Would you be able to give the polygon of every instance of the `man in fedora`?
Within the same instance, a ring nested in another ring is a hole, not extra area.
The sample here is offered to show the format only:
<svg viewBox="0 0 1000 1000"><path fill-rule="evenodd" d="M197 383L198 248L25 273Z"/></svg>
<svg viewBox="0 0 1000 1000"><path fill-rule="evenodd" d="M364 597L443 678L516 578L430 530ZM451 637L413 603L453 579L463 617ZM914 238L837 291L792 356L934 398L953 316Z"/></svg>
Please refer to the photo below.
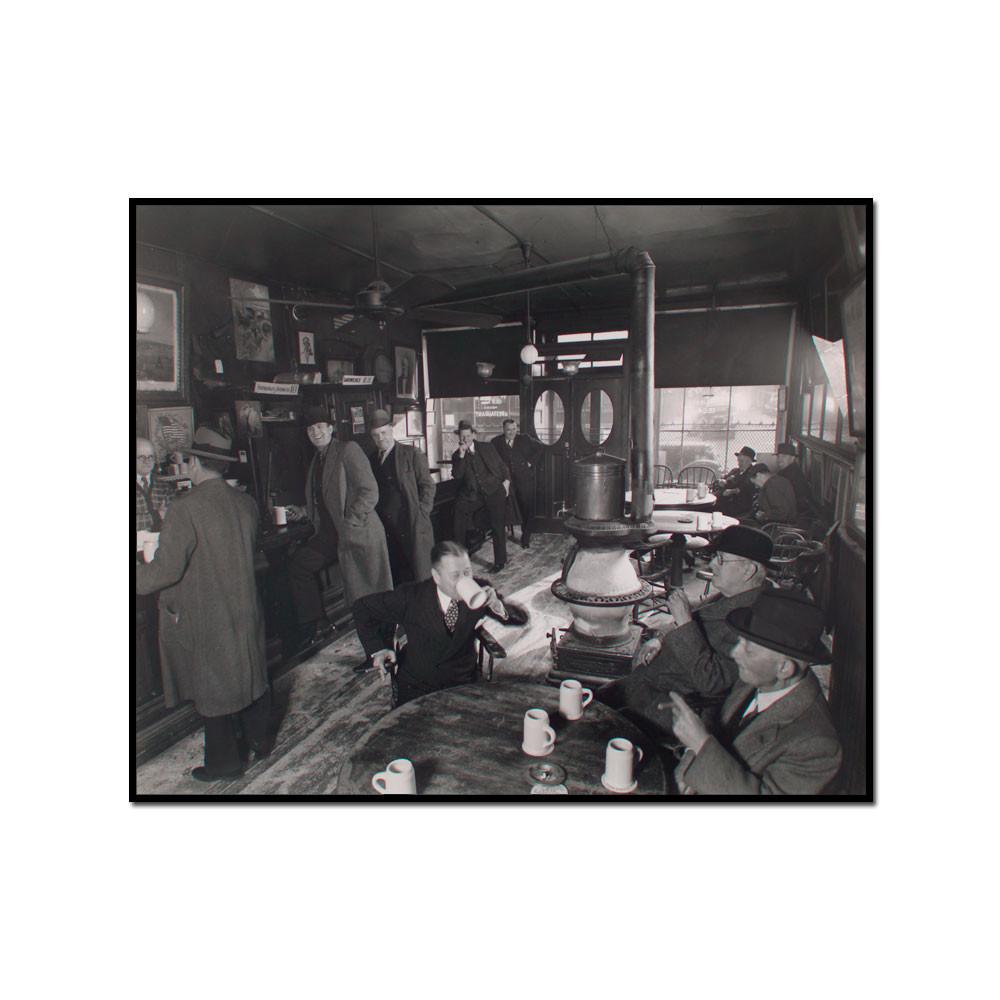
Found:
<svg viewBox="0 0 1000 1000"><path fill-rule="evenodd" d="M508 418L503 421L503 432L492 439L492 444L506 467L511 484L509 500L515 504L521 521L521 546L526 549L530 546L531 522L534 512L535 470L543 450L541 442L527 435L518 433L515 420Z"/></svg>
<svg viewBox="0 0 1000 1000"><path fill-rule="evenodd" d="M505 526L506 501L510 490L509 474L492 443L475 441L476 431L468 421L463 420L458 425L459 447L452 455L453 478L458 484L459 492L455 505L454 534L457 542L464 547L468 530L473 524L474 515L482 509L486 510L493 536L494 563L490 571L496 573L502 571L507 561Z"/></svg>
<svg viewBox="0 0 1000 1000"><path fill-rule="evenodd" d="M680 694L673 692L674 733L687 749L675 772L679 790L686 794L744 795L815 795L821 793L838 772L842 757L840 742L819 684L809 664L827 662L831 656L821 642L823 610L803 598L780 591L765 590L752 607L733 610L726 619L739 637L733 652L740 676L722 707L719 726L713 735Z"/></svg>
<svg viewBox="0 0 1000 1000"><path fill-rule="evenodd" d="M729 472L722 482L722 494L716 505L716 509L729 516L741 517L751 512L754 494L754 488L750 478L750 470L756 458L755 450L749 446L743 446L735 455L737 462L737 468Z"/></svg>
<svg viewBox="0 0 1000 1000"><path fill-rule="evenodd" d="M306 509L292 508L296 517L308 517L315 526L315 534L294 553L289 564L289 584L299 623L308 642L329 638L334 628L326 616L316 574L332 562L337 561L348 607L361 596L391 588L392 580L384 528L375 510L379 497L378 487L367 458L357 443L336 441L328 409L318 406L307 410L304 417L308 437L315 450L306 476Z"/></svg>
<svg viewBox="0 0 1000 1000"><path fill-rule="evenodd" d="M795 447L791 443L785 442L778 445L776 455L777 474L790 482L794 491L797 510L799 516L813 516L815 512L815 506L812 501L810 490L799 462Z"/></svg>
<svg viewBox="0 0 1000 1000"><path fill-rule="evenodd" d="M757 490L756 506L752 515L753 520L758 523L795 524L798 513L794 490L789 480L775 474L765 463L755 463L750 470L751 481Z"/></svg>
<svg viewBox="0 0 1000 1000"><path fill-rule="evenodd" d="M426 457L420 450L412 446L395 442L390 413L378 408L371 417L370 434L376 449L370 460L379 495L376 511L384 527L393 582L397 587L400 583L428 579L431 574L430 555L434 542L431 518L436 488L430 474Z"/></svg>
<svg viewBox="0 0 1000 1000"><path fill-rule="evenodd" d="M726 620L731 611L751 606L756 602L766 582L766 566L772 555L772 541L761 530L737 524L720 533L711 545L714 594L694 608L682 589L672 590L667 599L673 622L672 626L646 641L640 649L636 666L628 677L601 688L597 698L612 707L627 709L651 733L661 736L671 732L672 712L669 697L671 690L695 695L700 703L719 702L737 680L738 670L730 652L738 637Z"/></svg>
<svg viewBox="0 0 1000 1000"><path fill-rule="evenodd" d="M196 780L213 781L241 776L249 749L259 758L269 755L273 741L268 732L270 704L265 651L264 620L253 567L258 529L258 513L254 500L223 482L228 463L238 461L231 453L231 440L207 427L199 427L185 455L193 488L173 500L168 517L164 520L154 561L136 566L136 593L145 595L159 590L159 640L166 707L190 700L203 719L205 728L204 765L191 771Z"/></svg>

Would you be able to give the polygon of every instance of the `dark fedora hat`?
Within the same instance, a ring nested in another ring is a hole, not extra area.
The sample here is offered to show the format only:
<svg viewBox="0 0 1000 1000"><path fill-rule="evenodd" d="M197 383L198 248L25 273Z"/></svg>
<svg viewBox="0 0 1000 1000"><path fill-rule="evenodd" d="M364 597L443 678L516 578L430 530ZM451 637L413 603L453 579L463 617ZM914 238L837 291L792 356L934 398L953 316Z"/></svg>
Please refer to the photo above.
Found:
<svg viewBox="0 0 1000 1000"><path fill-rule="evenodd" d="M232 441L228 438L206 426L199 426L194 434L192 446L186 450L188 454L220 461L231 462L237 462L239 458L229 453L232 447Z"/></svg>
<svg viewBox="0 0 1000 1000"><path fill-rule="evenodd" d="M708 551L729 553L767 565L773 554L773 544L771 539L764 531L745 525L733 525L720 533L708 548Z"/></svg>
<svg viewBox="0 0 1000 1000"><path fill-rule="evenodd" d="M756 463L750 467L749 472L750 478L759 473L770 473L770 469L768 465L764 463Z"/></svg>
<svg viewBox="0 0 1000 1000"><path fill-rule="evenodd" d="M392 418L386 410L382 409L376 409L373 414L370 423L370 430L374 430L386 426L392 425Z"/></svg>
<svg viewBox="0 0 1000 1000"><path fill-rule="evenodd" d="M797 456L797 451L792 443L784 442L777 446L776 454L780 454L793 456Z"/></svg>
<svg viewBox="0 0 1000 1000"><path fill-rule="evenodd" d="M470 422L466 420L460 420L457 428L457 432L461 432L463 430L470 430L474 433L476 433L476 430Z"/></svg>
<svg viewBox="0 0 1000 1000"><path fill-rule="evenodd" d="M771 589L763 591L752 606L734 610L727 615L726 622L739 634L754 643L798 659L813 663L829 662L832 656L820 640L824 623L823 610L810 601L781 591Z"/></svg>
<svg viewBox="0 0 1000 1000"><path fill-rule="evenodd" d="M749 457L753 461L756 457L756 453L754 449L748 446L743 446L740 450L733 454L737 456L742 455Z"/></svg>
<svg viewBox="0 0 1000 1000"><path fill-rule="evenodd" d="M303 413L303 421L305 428L317 423L322 423L333 424L329 411L326 407L319 405L313 405L306 408Z"/></svg>

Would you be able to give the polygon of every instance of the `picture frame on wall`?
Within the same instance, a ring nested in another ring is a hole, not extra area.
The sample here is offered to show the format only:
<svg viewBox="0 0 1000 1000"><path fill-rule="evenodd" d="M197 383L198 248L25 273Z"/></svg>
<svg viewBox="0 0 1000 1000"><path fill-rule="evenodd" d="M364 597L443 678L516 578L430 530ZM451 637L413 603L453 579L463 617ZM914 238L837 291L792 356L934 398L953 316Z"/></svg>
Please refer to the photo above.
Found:
<svg viewBox="0 0 1000 1000"><path fill-rule="evenodd" d="M183 401L187 399L188 385L186 332L184 328L184 290L181 284L166 279L138 276L135 286L135 370L137 399L141 401Z"/></svg>
<svg viewBox="0 0 1000 1000"><path fill-rule="evenodd" d="M417 353L414 348L402 345L394 345L395 371L395 396L400 399L417 400L419 393L419 374L417 366Z"/></svg>
<svg viewBox="0 0 1000 1000"><path fill-rule="evenodd" d="M366 423L363 405L350 405L350 411L352 434L356 435L365 433Z"/></svg>
<svg viewBox="0 0 1000 1000"><path fill-rule="evenodd" d="M344 375L351 375L355 374L355 366L354 361L342 359L329 359L326 363L327 381L336 384L342 383Z"/></svg>
<svg viewBox="0 0 1000 1000"><path fill-rule="evenodd" d="M315 339L315 333L304 331L298 331L299 364L311 366L316 365L317 361Z"/></svg>
<svg viewBox="0 0 1000 1000"><path fill-rule="evenodd" d="M183 452L192 446L194 428L194 409L189 406L150 408L148 412L148 436L153 445L158 462L164 461L169 454L179 451Z"/></svg>
<svg viewBox="0 0 1000 1000"><path fill-rule="evenodd" d="M410 409L406 411L406 437L423 437L424 431L424 426L423 415L419 409Z"/></svg>

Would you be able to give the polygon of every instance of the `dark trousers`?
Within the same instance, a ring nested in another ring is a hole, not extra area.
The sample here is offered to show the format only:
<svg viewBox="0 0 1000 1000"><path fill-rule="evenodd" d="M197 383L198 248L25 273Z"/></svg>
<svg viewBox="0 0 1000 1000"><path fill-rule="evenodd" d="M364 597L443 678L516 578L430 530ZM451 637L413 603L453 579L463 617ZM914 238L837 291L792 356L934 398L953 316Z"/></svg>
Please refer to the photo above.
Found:
<svg viewBox="0 0 1000 1000"><path fill-rule="evenodd" d="M405 511L400 518L394 518L379 512L379 516L383 524L385 532L391 572L394 586L398 586L402 583L414 581L415 577L413 570L410 556L411 542L409 535L409 522L404 523Z"/></svg>
<svg viewBox="0 0 1000 1000"><path fill-rule="evenodd" d="M215 717L203 717L205 730L204 763L206 769L217 774L230 774L240 770L249 745L262 742L267 738L270 718L271 697L269 688L261 697L239 712Z"/></svg>
<svg viewBox="0 0 1000 1000"><path fill-rule="evenodd" d="M489 522L493 535L493 543L494 563L499 566L503 566L507 560L505 526L506 494L502 487L494 493L486 497L478 493L474 495L464 494L459 496L455 505L454 533L456 541L465 546L467 532L473 525L474 514L485 507L489 517Z"/></svg>
<svg viewBox="0 0 1000 1000"><path fill-rule="evenodd" d="M290 558L288 571L289 587L295 607L297 620L300 625L307 625L314 622L325 614L316 574L337 559L337 541L332 535L321 531L300 546Z"/></svg>
<svg viewBox="0 0 1000 1000"><path fill-rule="evenodd" d="M511 487L516 499L517 506L520 514L522 527L521 536L521 545L526 545L530 542L531 529L530 525L533 514L533 484L526 484L513 481Z"/></svg>

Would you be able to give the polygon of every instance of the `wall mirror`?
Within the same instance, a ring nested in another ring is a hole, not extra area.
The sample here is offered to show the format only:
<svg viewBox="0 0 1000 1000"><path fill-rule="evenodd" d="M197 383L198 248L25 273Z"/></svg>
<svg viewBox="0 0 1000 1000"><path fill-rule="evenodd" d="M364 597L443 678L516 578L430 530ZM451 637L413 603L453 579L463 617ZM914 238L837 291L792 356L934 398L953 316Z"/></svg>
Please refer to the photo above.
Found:
<svg viewBox="0 0 1000 1000"><path fill-rule="evenodd" d="M540 442L547 445L555 444L562 436L565 419L563 402L558 393L551 389L547 389L540 395L535 405L533 419L535 432Z"/></svg>
<svg viewBox="0 0 1000 1000"><path fill-rule="evenodd" d="M593 445L603 444L610 436L614 422L613 403L611 397L604 389L599 390L592 390L586 395L581 404L580 415L580 422L585 438Z"/></svg>

